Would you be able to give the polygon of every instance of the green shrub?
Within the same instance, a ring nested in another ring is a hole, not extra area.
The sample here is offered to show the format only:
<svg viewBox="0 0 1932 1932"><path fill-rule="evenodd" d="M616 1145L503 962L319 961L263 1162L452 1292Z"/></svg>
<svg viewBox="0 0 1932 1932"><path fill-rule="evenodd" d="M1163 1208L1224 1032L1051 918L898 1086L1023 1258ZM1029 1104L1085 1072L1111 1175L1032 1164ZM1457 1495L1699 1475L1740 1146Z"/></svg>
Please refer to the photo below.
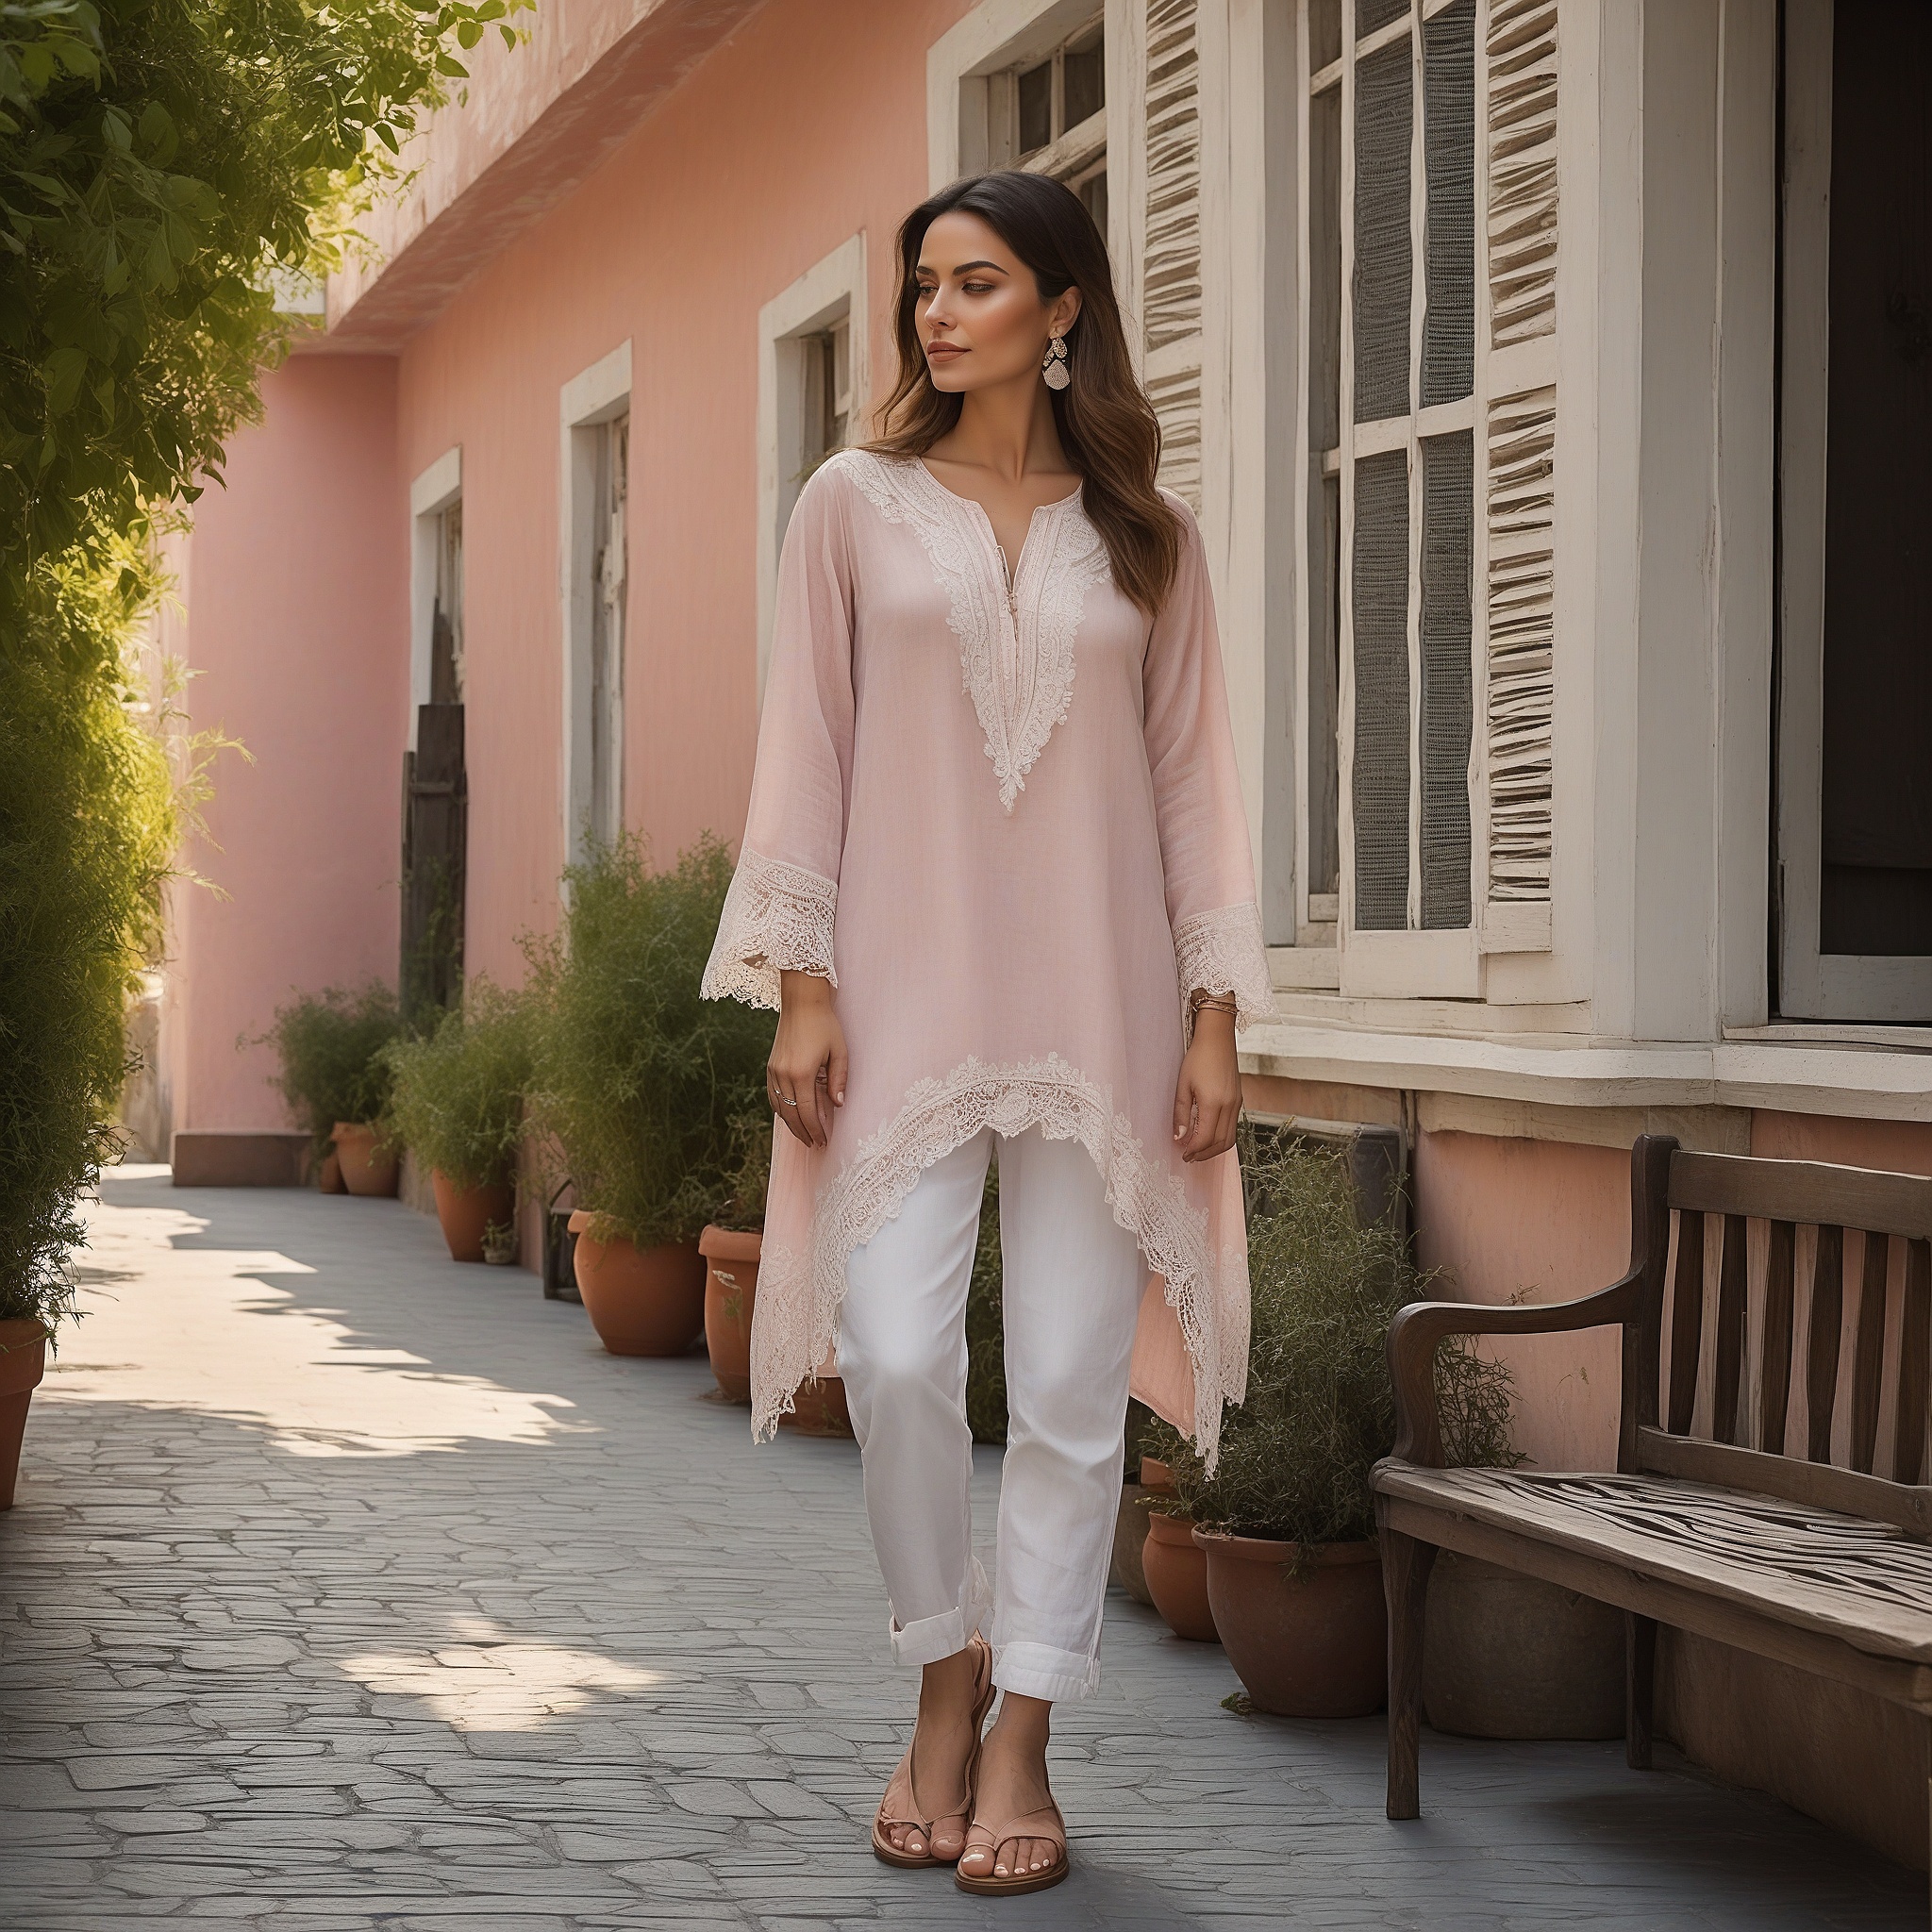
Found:
<svg viewBox="0 0 1932 1932"><path fill-rule="evenodd" d="M443 1014L429 1038L395 1039L380 1052L393 1080L389 1112L393 1135L424 1164L463 1190L492 1185L512 1177L531 1071L529 1030L522 999L479 975L466 983L461 1007Z"/></svg>
<svg viewBox="0 0 1932 1932"><path fill-rule="evenodd" d="M1008 1437L1008 1418L1004 1352L1002 1249L1000 1243L998 1160L989 1161L965 1316L968 1360L966 1412L974 1441L1003 1445Z"/></svg>
<svg viewBox="0 0 1932 1932"><path fill-rule="evenodd" d="M73 1205L120 1150L112 1116L128 1067L123 1023L141 969L158 956L161 891L191 801L178 790L143 694L126 668L130 632L156 588L143 558L128 551L97 572L70 561L36 572L25 624L0 641L0 1318L38 1317L51 1324L72 1307L68 1255L83 1237Z"/></svg>
<svg viewBox="0 0 1932 1932"><path fill-rule="evenodd" d="M743 1195L752 1118L761 1108L770 1147L766 1073L776 1016L738 1001L701 999L700 987L733 869L727 849L708 833L667 872L652 871L645 841L628 833L565 873L566 913L558 934L526 940L535 1064L532 1118L560 1151L561 1172L575 1182L578 1206L600 1217L605 1229L645 1246L692 1239Z"/></svg>
<svg viewBox="0 0 1932 1932"><path fill-rule="evenodd" d="M1436 1278L1418 1272L1398 1229L1359 1224L1345 1158L1301 1143L1271 1147L1244 1121L1241 1156L1267 1210L1251 1216L1249 1238L1253 1320L1247 1400L1224 1417L1218 1467L1211 1478L1187 1438L1163 1422L1149 1430L1148 1449L1173 1469L1180 1512L1241 1535L1313 1545L1363 1540L1375 1533L1369 1470L1393 1444L1396 1407L1385 1351L1388 1326L1402 1306L1427 1295ZM1437 1367L1450 1458L1468 1464L1509 1464L1510 1380L1507 1369L1465 1348L1443 1347Z"/></svg>
<svg viewBox="0 0 1932 1932"><path fill-rule="evenodd" d="M402 1024L393 990L374 979L358 990L327 989L319 994L300 996L275 1009L274 1024L259 1039L274 1044L281 1063L275 1082L298 1124L311 1133L318 1157L328 1149L336 1124L375 1124L388 1135L393 1076L386 1050L402 1036Z"/></svg>

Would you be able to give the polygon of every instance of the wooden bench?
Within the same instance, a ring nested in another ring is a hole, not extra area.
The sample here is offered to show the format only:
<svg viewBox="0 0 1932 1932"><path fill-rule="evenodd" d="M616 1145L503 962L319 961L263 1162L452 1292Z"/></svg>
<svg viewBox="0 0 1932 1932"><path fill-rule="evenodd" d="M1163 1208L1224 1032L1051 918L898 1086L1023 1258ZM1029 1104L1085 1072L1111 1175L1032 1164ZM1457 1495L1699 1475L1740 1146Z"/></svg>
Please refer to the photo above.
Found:
<svg viewBox="0 0 1932 1932"><path fill-rule="evenodd" d="M1623 1280L1580 1301L1541 1306L1411 1305L1396 1318L1388 1340L1401 1424L1396 1447L1374 1471L1389 1613L1389 1817L1419 1815L1418 1742L1426 1583L1438 1548L1465 1552L1618 1607L1625 1612L1628 1763L1649 1767L1656 1629L1664 1623L1932 1713L1932 1487L1927 1487L1928 1389L1932 1389L1932 1180L1853 1168L1688 1153L1654 1135L1632 1147L1632 1261ZM1622 1397L1616 1474L1568 1474L1444 1467L1432 1370L1439 1342L1451 1335L1542 1335L1607 1326L1622 1328Z"/></svg>

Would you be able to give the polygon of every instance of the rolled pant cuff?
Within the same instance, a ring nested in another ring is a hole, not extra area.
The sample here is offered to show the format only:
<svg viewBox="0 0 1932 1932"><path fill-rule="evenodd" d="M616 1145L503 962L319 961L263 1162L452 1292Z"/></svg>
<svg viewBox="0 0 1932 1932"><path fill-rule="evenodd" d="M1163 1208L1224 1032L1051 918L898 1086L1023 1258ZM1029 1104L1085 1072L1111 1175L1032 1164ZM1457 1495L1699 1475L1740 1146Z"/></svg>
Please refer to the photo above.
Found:
<svg viewBox="0 0 1932 1932"><path fill-rule="evenodd" d="M941 1660L965 1649L972 1636L977 1633L991 1605L991 1591L982 1565L974 1557L958 1607L903 1625L889 1614L889 1633L894 1664L914 1668Z"/></svg>
<svg viewBox="0 0 1932 1932"><path fill-rule="evenodd" d="M1091 1696L1101 1681L1098 1659L1032 1642L1011 1642L994 1645L993 1683L1002 1690L1044 1700L1072 1701Z"/></svg>

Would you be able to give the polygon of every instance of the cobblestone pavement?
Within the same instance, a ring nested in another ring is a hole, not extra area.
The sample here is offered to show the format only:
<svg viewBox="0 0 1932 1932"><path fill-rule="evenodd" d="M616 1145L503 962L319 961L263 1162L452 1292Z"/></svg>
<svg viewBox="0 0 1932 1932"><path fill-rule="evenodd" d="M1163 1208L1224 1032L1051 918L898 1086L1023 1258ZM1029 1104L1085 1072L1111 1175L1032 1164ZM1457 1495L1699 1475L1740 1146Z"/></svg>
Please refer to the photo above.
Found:
<svg viewBox="0 0 1932 1932"><path fill-rule="evenodd" d="M542 1302L528 1274L450 1265L434 1225L401 1207L291 1192L174 1191L154 1169L112 1173L93 1216L87 1319L34 1402L19 1507L0 1524L0 1923L10 1932L109 1932L152 1922L282 1932L568 1932L648 1926L816 1932L852 1926L1185 1927L1924 1926L1924 1885L1773 1803L1674 1771L1632 1774L1617 1746L1424 1744L1424 1821L1393 1827L1381 1817L1381 1724L1298 1724L1230 1715L1218 1703L1236 1684L1219 1650L1180 1643L1124 1597L1110 1601L1102 1693L1060 1717L1054 1778L1072 1824L1076 1875L1058 1890L1002 1906L960 1896L942 1874L889 1872L868 1855L864 1826L905 1737L910 1685L885 1665L884 1618L849 1443L790 1438L755 1451L742 1412L704 1400L706 1364L622 1361L600 1352L579 1307ZM990 1524L998 1458L986 1455L977 1497Z"/></svg>

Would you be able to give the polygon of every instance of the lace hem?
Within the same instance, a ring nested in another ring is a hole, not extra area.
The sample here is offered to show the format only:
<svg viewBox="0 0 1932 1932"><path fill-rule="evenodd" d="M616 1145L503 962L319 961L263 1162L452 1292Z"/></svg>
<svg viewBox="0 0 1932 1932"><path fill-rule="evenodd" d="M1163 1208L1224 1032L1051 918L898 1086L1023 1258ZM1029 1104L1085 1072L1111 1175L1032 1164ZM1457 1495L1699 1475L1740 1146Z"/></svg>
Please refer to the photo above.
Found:
<svg viewBox="0 0 1932 1932"><path fill-rule="evenodd" d="M1238 1028L1261 1019L1278 1017L1266 958L1266 951L1256 902L1249 900L1181 920L1174 933L1179 992L1182 1008L1184 1044L1191 1040L1192 1018L1188 1009L1189 994L1197 988L1236 997Z"/></svg>
<svg viewBox="0 0 1932 1932"><path fill-rule="evenodd" d="M1148 1266L1160 1274L1194 1368L1195 1438L1212 1469L1224 1403L1240 1403L1245 1392L1248 1339L1244 1297L1237 1308L1224 1309L1221 1284L1241 1263L1239 1251L1210 1252L1207 1212L1190 1203L1182 1178L1150 1161L1125 1115L1113 1111L1109 1093L1055 1053L1041 1059L993 1064L970 1056L947 1074L915 1083L898 1112L865 1140L816 1203L810 1252L768 1245L763 1254L751 1351L755 1438L767 1440L793 1403L794 1391L833 1353L849 1255L897 1214L923 1172L987 1124L1008 1138L1037 1124L1049 1139L1078 1139L1096 1164L1117 1224L1135 1235Z"/></svg>
<svg viewBox="0 0 1932 1932"><path fill-rule="evenodd" d="M753 1005L780 1010L780 970L801 970L824 976L834 987L834 921L837 883L807 870L771 859L743 845L722 911L717 936L701 982L702 998L736 997Z"/></svg>

